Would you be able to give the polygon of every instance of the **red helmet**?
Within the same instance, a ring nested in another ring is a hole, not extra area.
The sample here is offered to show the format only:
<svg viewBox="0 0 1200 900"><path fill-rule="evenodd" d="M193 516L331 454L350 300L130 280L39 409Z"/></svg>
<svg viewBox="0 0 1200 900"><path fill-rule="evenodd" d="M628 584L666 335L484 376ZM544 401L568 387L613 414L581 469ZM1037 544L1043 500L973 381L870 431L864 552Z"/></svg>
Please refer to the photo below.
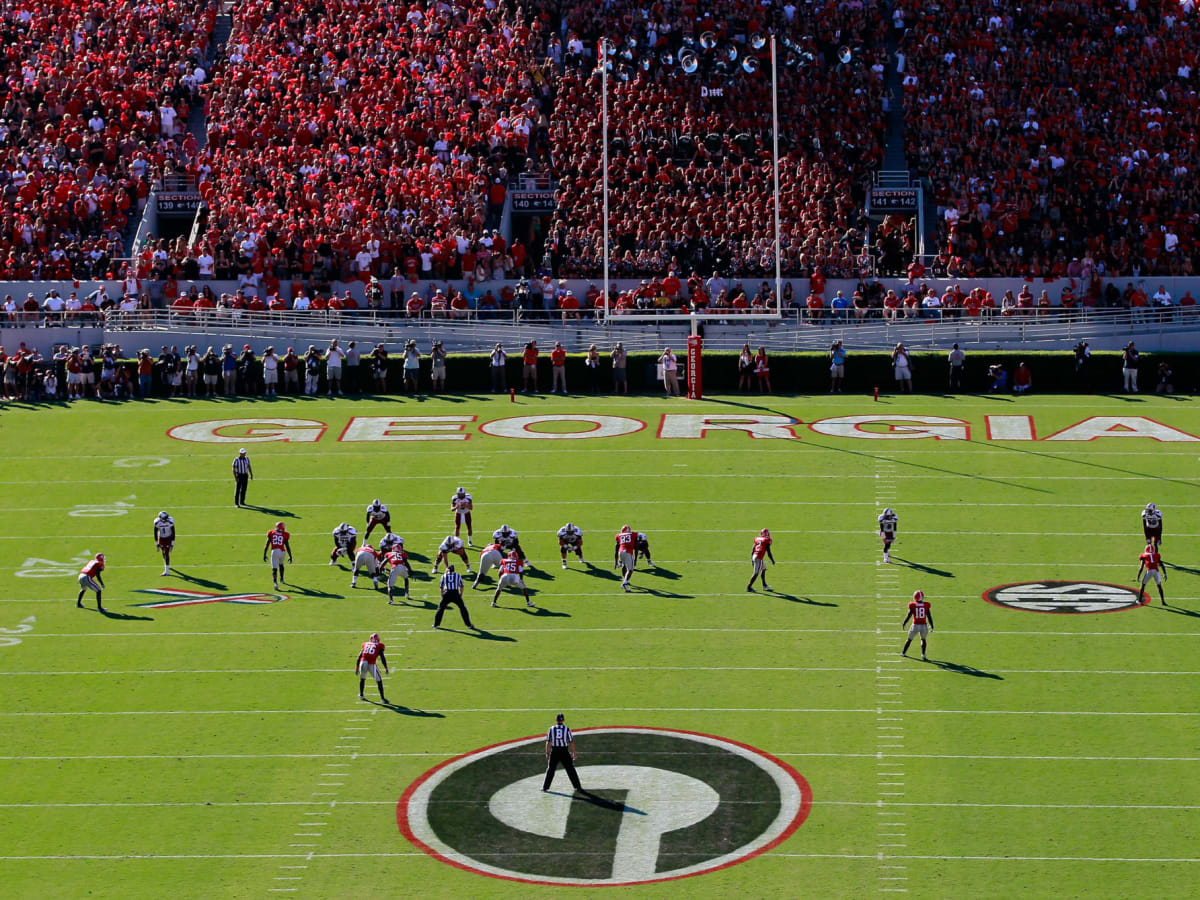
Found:
<svg viewBox="0 0 1200 900"><path fill-rule="evenodd" d="M97 553L95 558L100 561L103 562L105 559L105 555L102 553Z"/></svg>
<svg viewBox="0 0 1200 900"><path fill-rule="evenodd" d="M631 527L627 524L621 528L622 533L631 532Z"/></svg>
<svg viewBox="0 0 1200 900"><path fill-rule="evenodd" d="M765 537L769 537L770 535L768 528L763 528L760 532L760 536Z"/></svg>
<svg viewBox="0 0 1200 900"><path fill-rule="evenodd" d="M380 637L378 633L372 633L370 636L370 640L377 643L380 642Z"/></svg>
<svg viewBox="0 0 1200 900"><path fill-rule="evenodd" d="M913 601L923 601L925 596L923 590L916 590L913 594Z"/></svg>
<svg viewBox="0 0 1200 900"><path fill-rule="evenodd" d="M275 528L276 531L285 531L285 524L282 520L276 523Z"/></svg>

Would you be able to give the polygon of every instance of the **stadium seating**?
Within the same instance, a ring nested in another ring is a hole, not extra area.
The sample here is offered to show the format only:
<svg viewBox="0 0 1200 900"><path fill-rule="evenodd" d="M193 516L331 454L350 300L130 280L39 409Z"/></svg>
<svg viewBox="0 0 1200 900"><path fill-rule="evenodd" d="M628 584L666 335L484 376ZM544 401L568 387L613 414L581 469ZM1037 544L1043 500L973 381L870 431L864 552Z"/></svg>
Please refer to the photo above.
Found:
<svg viewBox="0 0 1200 900"><path fill-rule="evenodd" d="M124 254L122 234L143 205L155 176L186 164L186 122L204 74L202 67L216 15L212 0L176 0L168 4L40 1L6 4L0 11L0 32L5 50L0 64L0 279L114 277L117 258Z"/></svg>
<svg viewBox="0 0 1200 900"><path fill-rule="evenodd" d="M236 6L226 64L215 77L208 110L209 147L203 157L201 190L211 209L205 241L214 256L238 272L272 270L318 279L387 276L394 267L413 278L470 276L482 280L513 273L512 247L494 244L509 176L539 165L548 90L542 19L523 19L512 5L469 0L453 8L416 3L400 19L393 4L370 0L333 0L319 5L282 4L269 0L248 0Z"/></svg>
<svg viewBox="0 0 1200 900"><path fill-rule="evenodd" d="M1090 2L1065 4L1047 0L979 0L937 8L912 0L897 0L896 16L907 30L903 39L907 153L911 167L931 177L939 204L948 209L940 227L945 266L950 276L1071 276L1089 290L1098 275L1193 274L1200 260L1195 239L1200 201L1193 186L1200 160L1196 135L1200 122L1196 77L1200 25L1190 2Z"/></svg>
<svg viewBox="0 0 1200 900"><path fill-rule="evenodd" d="M778 34L783 269L786 274L806 274L819 265L830 275L853 275L863 239L855 230L862 206L858 180L882 160L883 25L877 4L856 2L771 6L748 0L733 0L702 9L694 2L648 6L623 0L601 5L578 5L565 14L569 38L550 131L562 196L551 235L557 272L567 276L595 276L602 267L601 81L587 52L605 35L614 43L613 70L609 79L611 260L614 276L710 275L716 267L748 278L774 272L773 235L770 48L755 46L770 29ZM697 53L697 72L686 75L679 62L689 52ZM718 70L723 53L728 75Z"/></svg>

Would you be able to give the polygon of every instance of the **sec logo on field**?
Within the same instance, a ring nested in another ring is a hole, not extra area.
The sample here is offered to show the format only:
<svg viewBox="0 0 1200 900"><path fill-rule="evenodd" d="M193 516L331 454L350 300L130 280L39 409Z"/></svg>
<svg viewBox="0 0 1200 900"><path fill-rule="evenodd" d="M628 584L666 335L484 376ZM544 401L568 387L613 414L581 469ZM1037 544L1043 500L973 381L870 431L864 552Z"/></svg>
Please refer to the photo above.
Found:
<svg viewBox="0 0 1200 900"><path fill-rule="evenodd" d="M1144 606L1149 598L1139 590L1106 583L1062 581L1041 581L998 586L983 593L983 598L994 605L1025 611L1061 614L1086 614L1111 612Z"/></svg>
<svg viewBox="0 0 1200 900"><path fill-rule="evenodd" d="M780 844L802 824L811 809L812 791L803 776L778 759L747 745L713 736L661 728L605 727L575 730L579 777L589 796L574 794L561 772L549 793L540 791L545 769L544 736L527 737L463 754L425 773L405 791L396 808L399 828L412 843L429 854L456 867L494 877L532 883L592 886L615 886L657 882L702 874L743 862Z"/></svg>

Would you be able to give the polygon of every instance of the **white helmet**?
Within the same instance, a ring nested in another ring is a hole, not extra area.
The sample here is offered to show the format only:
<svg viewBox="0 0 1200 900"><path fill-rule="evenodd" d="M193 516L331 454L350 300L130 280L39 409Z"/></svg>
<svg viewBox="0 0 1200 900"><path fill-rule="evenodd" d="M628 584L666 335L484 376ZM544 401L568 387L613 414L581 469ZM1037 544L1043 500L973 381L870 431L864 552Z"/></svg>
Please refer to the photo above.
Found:
<svg viewBox="0 0 1200 900"><path fill-rule="evenodd" d="M895 515L891 508L886 508L883 512L883 516L888 517Z"/></svg>
<svg viewBox="0 0 1200 900"><path fill-rule="evenodd" d="M918 589L919 590L914 591L913 596L913 601L923 601L925 596L923 591Z"/></svg>
<svg viewBox="0 0 1200 900"><path fill-rule="evenodd" d="M1156 506L1153 502L1146 504L1146 511L1152 512L1156 511Z"/></svg>
<svg viewBox="0 0 1200 900"><path fill-rule="evenodd" d="M380 507L382 505L380 499L377 498L372 501L372 506L376 508Z"/></svg>
<svg viewBox="0 0 1200 900"><path fill-rule="evenodd" d="M456 494L459 495L463 495L467 492L465 492L465 488L461 486L459 486L456 490Z"/></svg>
<svg viewBox="0 0 1200 900"><path fill-rule="evenodd" d="M573 530L575 526L572 523L568 522L565 526L565 530L569 531Z"/></svg>
<svg viewBox="0 0 1200 900"><path fill-rule="evenodd" d="M349 529L349 523L344 522L339 525L337 530L343 532Z"/></svg>
<svg viewBox="0 0 1200 900"><path fill-rule="evenodd" d="M401 537L393 535L394 542L399 545L403 546L405 540Z"/></svg>
<svg viewBox="0 0 1200 900"><path fill-rule="evenodd" d="M165 520L169 518L167 511L163 510L165 511L160 511L157 518L161 520Z"/></svg>

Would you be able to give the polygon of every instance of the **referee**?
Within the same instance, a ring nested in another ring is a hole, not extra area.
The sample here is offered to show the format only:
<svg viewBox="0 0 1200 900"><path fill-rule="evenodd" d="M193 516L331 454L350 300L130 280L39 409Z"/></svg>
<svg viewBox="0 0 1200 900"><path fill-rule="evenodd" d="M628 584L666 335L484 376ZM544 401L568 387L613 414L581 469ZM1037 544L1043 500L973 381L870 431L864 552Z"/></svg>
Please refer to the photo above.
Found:
<svg viewBox="0 0 1200 900"><path fill-rule="evenodd" d="M246 493L248 481L253 479L253 470L246 451L243 447L231 465L235 481L235 507L241 507L246 505Z"/></svg>
<svg viewBox="0 0 1200 900"><path fill-rule="evenodd" d="M549 790L557 767L561 764L576 791L583 791L574 764L577 757L571 730L564 724L564 717L561 713L556 716L556 724L548 730L545 746L547 770L542 790L544 792Z"/></svg>
<svg viewBox="0 0 1200 900"><path fill-rule="evenodd" d="M441 600L435 615L433 629L439 629L444 613L451 604L456 605L459 609L465 625L469 629L476 630L470 621L469 614L462 599L463 579L453 565L449 565L446 571L441 578L440 583Z"/></svg>

